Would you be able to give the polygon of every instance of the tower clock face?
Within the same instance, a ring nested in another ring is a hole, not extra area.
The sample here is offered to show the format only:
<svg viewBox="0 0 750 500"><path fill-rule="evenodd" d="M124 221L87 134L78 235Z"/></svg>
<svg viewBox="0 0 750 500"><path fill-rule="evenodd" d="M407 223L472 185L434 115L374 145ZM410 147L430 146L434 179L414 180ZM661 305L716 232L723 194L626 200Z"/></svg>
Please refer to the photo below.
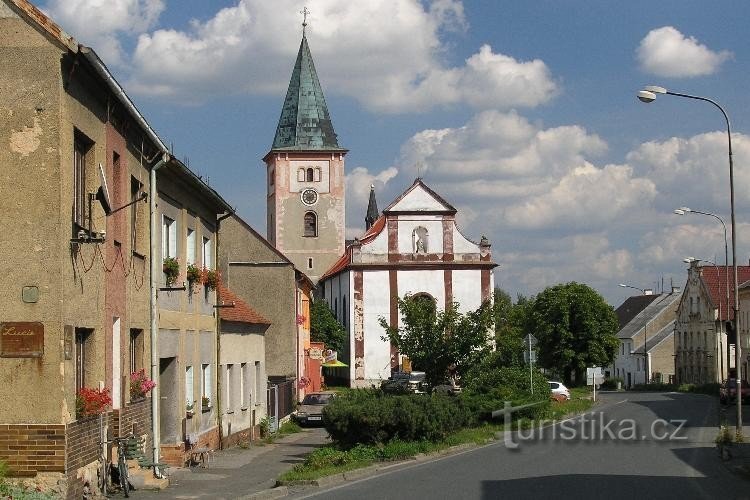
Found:
<svg viewBox="0 0 750 500"><path fill-rule="evenodd" d="M311 188L303 190L301 194L301 199L304 204L309 205L314 205L318 200L318 194L316 190Z"/></svg>

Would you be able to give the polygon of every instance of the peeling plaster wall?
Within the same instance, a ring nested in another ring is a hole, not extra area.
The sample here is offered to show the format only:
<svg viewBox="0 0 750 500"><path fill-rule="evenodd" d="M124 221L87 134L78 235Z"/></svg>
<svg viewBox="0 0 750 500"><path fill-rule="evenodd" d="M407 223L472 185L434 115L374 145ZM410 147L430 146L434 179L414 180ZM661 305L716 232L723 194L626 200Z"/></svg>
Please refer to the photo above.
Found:
<svg viewBox="0 0 750 500"><path fill-rule="evenodd" d="M381 339L385 332L378 322L380 317L388 318L390 310L389 277L388 271L372 271L363 273L363 290L364 304L363 309L364 331L364 351L365 355L364 376L367 382L379 385L380 381L386 379L390 376L390 343Z"/></svg>

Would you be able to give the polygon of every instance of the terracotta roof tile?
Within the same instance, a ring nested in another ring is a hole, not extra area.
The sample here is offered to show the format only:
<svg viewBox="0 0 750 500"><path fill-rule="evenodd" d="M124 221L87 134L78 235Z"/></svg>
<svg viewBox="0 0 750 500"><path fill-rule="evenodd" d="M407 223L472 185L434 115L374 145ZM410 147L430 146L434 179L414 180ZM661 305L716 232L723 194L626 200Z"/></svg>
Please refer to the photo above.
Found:
<svg viewBox="0 0 750 500"><path fill-rule="evenodd" d="M230 304L234 301L234 307L224 307L219 309L220 320L257 324L269 325L272 323L253 309L245 302L223 285L221 283L218 290L223 304Z"/></svg>
<svg viewBox="0 0 750 500"><path fill-rule="evenodd" d="M344 253L321 277L319 281L323 281L328 278L344 270L351 261L352 246L355 244L350 244L346 249ZM380 216L358 241L361 243L368 243L377 237L382 231L385 228L386 220L385 216Z"/></svg>
<svg viewBox="0 0 750 500"><path fill-rule="evenodd" d="M734 299L732 268L723 266L701 266L701 278L709 293L714 306L720 310L720 320L726 321L728 316L726 308L727 282L726 276L728 270L729 280L729 307L730 311L733 309ZM750 280L750 266L737 266L738 284ZM728 318L733 320L733 312Z"/></svg>

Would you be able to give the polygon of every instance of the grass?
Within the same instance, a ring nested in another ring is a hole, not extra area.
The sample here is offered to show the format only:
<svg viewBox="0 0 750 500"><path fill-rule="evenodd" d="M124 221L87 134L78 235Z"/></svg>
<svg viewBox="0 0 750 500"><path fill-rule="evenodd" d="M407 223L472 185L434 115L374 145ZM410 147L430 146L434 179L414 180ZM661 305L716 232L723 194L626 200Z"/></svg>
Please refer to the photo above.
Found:
<svg viewBox="0 0 750 500"><path fill-rule="evenodd" d="M50 500L55 498L53 495L44 493L40 491L28 488L22 484L15 484L5 479L8 474L8 466L2 461L0 461L0 498L24 500Z"/></svg>
<svg viewBox="0 0 750 500"><path fill-rule="evenodd" d="M280 428L274 433L272 433L263 438L259 443L268 444L273 444L276 439L289 435L297 433L302 431L302 428L295 422L291 420L288 420L281 424Z"/></svg>

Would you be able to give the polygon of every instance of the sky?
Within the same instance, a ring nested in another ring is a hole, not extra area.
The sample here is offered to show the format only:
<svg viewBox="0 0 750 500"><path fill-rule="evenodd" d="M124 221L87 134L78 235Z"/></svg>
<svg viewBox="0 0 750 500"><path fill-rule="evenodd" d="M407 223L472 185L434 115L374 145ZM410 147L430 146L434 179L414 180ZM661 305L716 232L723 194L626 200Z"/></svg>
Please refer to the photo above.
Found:
<svg viewBox="0 0 750 500"><path fill-rule="evenodd" d="M646 105L636 99L636 92L651 83L678 92L712 98L725 108L732 122L738 265L750 260L750 93L746 91L750 49L746 28L750 2L713 0L611 1L303 0L50 0L37 5L80 42L94 48L165 143L228 201L258 231L265 234L265 166L261 159L270 149L301 38L303 6L308 9L306 34L340 145L350 150L346 158L346 225L348 238L362 234L370 184L374 185L381 210L418 177L458 209L457 221L463 234L476 242L485 234L492 243L496 285L512 295L532 296L551 285L573 281L589 284L615 307L636 290L618 287L621 282L640 288L684 287L688 256L724 264L724 232L718 220L698 214L675 215L672 210L684 206L718 215L727 225L731 261L728 142L722 112L709 103L665 95Z"/></svg>

